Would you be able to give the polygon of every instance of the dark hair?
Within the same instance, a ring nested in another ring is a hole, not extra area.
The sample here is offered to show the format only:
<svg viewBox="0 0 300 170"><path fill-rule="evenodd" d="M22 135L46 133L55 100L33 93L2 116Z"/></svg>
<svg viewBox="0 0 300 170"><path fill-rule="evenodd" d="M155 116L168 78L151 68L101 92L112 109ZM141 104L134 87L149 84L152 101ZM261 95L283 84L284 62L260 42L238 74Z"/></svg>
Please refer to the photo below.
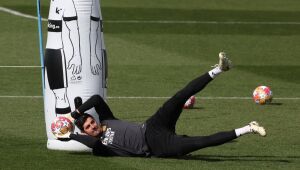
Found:
<svg viewBox="0 0 300 170"><path fill-rule="evenodd" d="M88 117L89 119L89 117L94 118L92 116L86 113L84 113L78 117L75 121L76 122L74 122L77 127L82 131L84 131L83 124L84 126L84 124Z"/></svg>

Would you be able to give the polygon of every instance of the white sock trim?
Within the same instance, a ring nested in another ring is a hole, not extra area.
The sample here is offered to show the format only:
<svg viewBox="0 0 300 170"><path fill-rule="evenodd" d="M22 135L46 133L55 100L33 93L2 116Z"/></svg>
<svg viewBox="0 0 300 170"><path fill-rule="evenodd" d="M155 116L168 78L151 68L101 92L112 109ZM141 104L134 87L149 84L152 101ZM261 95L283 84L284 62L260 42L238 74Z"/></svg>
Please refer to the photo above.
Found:
<svg viewBox="0 0 300 170"><path fill-rule="evenodd" d="M237 137L241 136L245 134L251 133L251 130L250 125L246 125L246 126L239 128L235 129L235 132Z"/></svg>
<svg viewBox="0 0 300 170"><path fill-rule="evenodd" d="M211 78L214 78L221 73L222 73L222 71L219 67L215 67L215 68L211 70L208 72Z"/></svg>

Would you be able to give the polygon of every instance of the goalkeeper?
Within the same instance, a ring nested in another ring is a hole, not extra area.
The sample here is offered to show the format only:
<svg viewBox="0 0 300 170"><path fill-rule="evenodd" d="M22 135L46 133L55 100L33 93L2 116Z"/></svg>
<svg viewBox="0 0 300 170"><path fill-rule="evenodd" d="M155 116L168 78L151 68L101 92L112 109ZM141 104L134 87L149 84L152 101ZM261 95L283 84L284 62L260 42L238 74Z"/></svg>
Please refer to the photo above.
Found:
<svg viewBox="0 0 300 170"><path fill-rule="evenodd" d="M266 135L265 129L256 122L254 120L244 127L229 131L219 132L215 134L207 136L198 136L192 137L184 135L177 135L175 131L176 123L182 111L184 103L193 95L200 91L212 80L221 73L231 68L231 61L226 57L224 51L219 54L219 63L215 68L190 82L188 85L179 91L162 105L155 114L148 119L142 124L132 123L120 120L115 117L106 103L99 95L94 95L85 102L75 111L71 114L75 121L76 126L81 130L83 134L71 134L70 138L80 142L91 148L94 155L105 156L135 156L144 157L148 156L161 157L165 157L182 156L197 150L207 147L220 145L230 141L242 135L252 133L259 134L261 137ZM99 123L90 115L84 112L94 107L99 116Z"/></svg>

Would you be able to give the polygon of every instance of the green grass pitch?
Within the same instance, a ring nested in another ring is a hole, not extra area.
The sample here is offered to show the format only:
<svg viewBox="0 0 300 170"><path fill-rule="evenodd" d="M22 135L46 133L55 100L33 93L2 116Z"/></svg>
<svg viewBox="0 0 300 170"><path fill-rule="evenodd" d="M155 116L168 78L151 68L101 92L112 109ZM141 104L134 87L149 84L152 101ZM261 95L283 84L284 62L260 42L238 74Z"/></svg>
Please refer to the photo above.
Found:
<svg viewBox="0 0 300 170"><path fill-rule="evenodd" d="M103 157L95 157L88 153L77 153L47 150L42 97L29 97L42 95L40 68L12 68L3 66L40 66L38 46L37 21L16 16L0 11L0 67L1 80L0 88L0 169L196 169L300 169L300 77L300 2L293 0L210 0L150 0L102 0L102 11L104 19L104 31L109 60L109 81L108 96L130 96L161 97L170 96L194 77L207 71L216 63L218 52L224 50L229 54L236 67L219 77L197 96L196 108L183 112L177 125L178 134L199 135L206 135L223 130L228 130L239 127L253 120L258 120L267 128L268 136L264 138L253 135L246 136L224 145L200 150L180 159ZM123 99L111 98L107 101L118 118L141 123L155 111L166 99ZM251 99L208 99L204 97L250 97L255 87L262 84L270 86L274 94L273 104L264 106L256 105ZM31 15L36 15L35 1L21 0L1 0L0 6ZM239 24L143 23L112 23L113 20L172 21L199 21L244 22L249 24ZM49 0L42 0L42 17L47 18ZM259 24L255 22L275 22L280 24ZM46 22L43 22L44 36L46 41Z"/></svg>

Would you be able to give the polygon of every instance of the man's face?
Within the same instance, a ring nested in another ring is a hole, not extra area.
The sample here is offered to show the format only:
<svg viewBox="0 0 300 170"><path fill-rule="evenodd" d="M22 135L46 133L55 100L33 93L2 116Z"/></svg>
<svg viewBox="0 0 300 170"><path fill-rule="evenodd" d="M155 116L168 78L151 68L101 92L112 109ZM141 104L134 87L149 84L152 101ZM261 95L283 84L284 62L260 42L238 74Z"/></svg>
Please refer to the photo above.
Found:
<svg viewBox="0 0 300 170"><path fill-rule="evenodd" d="M101 133L101 129L99 125L97 123L94 118L90 117L88 117L83 125L83 129L85 133L91 136L97 137L95 136L97 136Z"/></svg>

